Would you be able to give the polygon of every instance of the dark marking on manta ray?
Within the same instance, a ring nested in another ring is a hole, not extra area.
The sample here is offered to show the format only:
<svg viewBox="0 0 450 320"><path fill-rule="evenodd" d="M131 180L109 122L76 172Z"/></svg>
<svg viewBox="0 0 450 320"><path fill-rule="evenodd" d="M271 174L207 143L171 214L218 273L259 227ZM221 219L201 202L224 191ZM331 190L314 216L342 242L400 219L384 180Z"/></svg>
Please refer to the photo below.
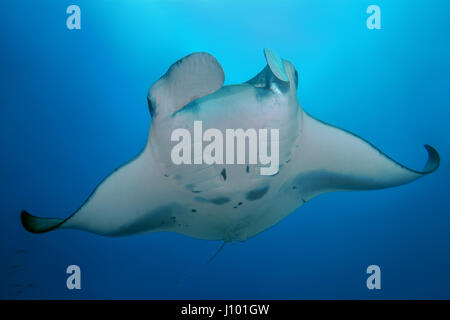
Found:
<svg viewBox="0 0 450 320"><path fill-rule="evenodd" d="M306 200L303 198L300 199L304 202L302 203L306 203Z"/></svg>
<svg viewBox="0 0 450 320"><path fill-rule="evenodd" d="M184 187L188 190L191 190L193 194L194 193L199 193L202 191L196 190L192 190L195 188L195 184L189 184Z"/></svg>
<svg viewBox="0 0 450 320"><path fill-rule="evenodd" d="M239 202L238 205L241 206L242 204L242 202Z"/></svg>
<svg viewBox="0 0 450 320"><path fill-rule="evenodd" d="M220 205L221 205L230 201L230 199L226 197L218 197L216 198L210 200L210 201L215 204Z"/></svg>
<svg viewBox="0 0 450 320"><path fill-rule="evenodd" d="M155 108L154 107L154 102L153 104L150 98L147 98L148 106L150 113L150 114L152 117L156 117L158 113L157 113Z"/></svg>
<svg viewBox="0 0 450 320"><path fill-rule="evenodd" d="M218 197L210 199L208 199L201 197L195 197L195 200L199 202L207 202L212 203L218 205L222 205L230 201L230 199L226 197Z"/></svg>
<svg viewBox="0 0 450 320"><path fill-rule="evenodd" d="M246 172L249 173L249 165L247 165L246 168Z"/></svg>
<svg viewBox="0 0 450 320"><path fill-rule="evenodd" d="M293 186L292 189L295 190L296 188L296 186Z"/></svg>
<svg viewBox="0 0 450 320"><path fill-rule="evenodd" d="M226 170L224 167L223 169L220 174L221 174L224 180L225 182L227 178Z"/></svg>
<svg viewBox="0 0 450 320"><path fill-rule="evenodd" d="M332 189L337 186L343 189L350 189L352 185L352 190L361 190L365 188L361 187L354 187L356 182L358 183L358 186L371 185L371 189L380 188L382 184L380 184L372 178L356 178L350 175L337 173L324 170L318 170L310 172L299 174L294 178L293 183L301 187L301 189L307 188L310 189L316 189L323 188L326 184L327 188Z"/></svg>
<svg viewBox="0 0 450 320"><path fill-rule="evenodd" d="M190 210L195 213L196 212L198 211L195 209Z"/></svg>
<svg viewBox="0 0 450 320"><path fill-rule="evenodd" d="M236 208L235 209L239 207L235 206L232 208Z"/></svg>
<svg viewBox="0 0 450 320"><path fill-rule="evenodd" d="M131 222L123 226L112 234L111 235L115 236L119 236L127 235L147 230L151 230L159 228L166 226L171 226L176 222L176 218L175 214L180 210L181 206L176 203L168 203L167 205L161 206L156 208L150 212L149 216L131 221Z"/></svg>
<svg viewBox="0 0 450 320"><path fill-rule="evenodd" d="M270 90L270 86L269 88L267 85L263 87L255 87L255 97L258 102L260 102L273 95L273 91Z"/></svg>
<svg viewBox="0 0 450 320"><path fill-rule="evenodd" d="M168 174L164 174L165 177L169 177L169 175Z"/></svg>
<svg viewBox="0 0 450 320"><path fill-rule="evenodd" d="M176 114L180 113L180 114L184 113L189 112L193 114L197 114L198 113L200 108L199 107L198 101L199 100L195 99L194 100L185 105L184 107L173 113L171 117L175 117ZM222 87L223 90L226 87ZM204 98L203 101L205 98L205 97L201 97ZM199 99L201 99L200 97Z"/></svg>
<svg viewBox="0 0 450 320"><path fill-rule="evenodd" d="M254 189L246 193L246 199L252 201L257 200L261 198L266 194L269 189L269 186L265 186L263 187Z"/></svg>

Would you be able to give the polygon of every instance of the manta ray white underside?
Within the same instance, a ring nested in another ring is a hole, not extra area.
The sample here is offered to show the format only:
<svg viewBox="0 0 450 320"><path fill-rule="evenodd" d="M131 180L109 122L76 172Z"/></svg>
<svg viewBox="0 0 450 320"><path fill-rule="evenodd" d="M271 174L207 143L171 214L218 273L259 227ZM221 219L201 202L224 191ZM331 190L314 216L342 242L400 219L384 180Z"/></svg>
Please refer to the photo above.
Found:
<svg viewBox="0 0 450 320"><path fill-rule="evenodd" d="M200 239L232 241L243 241L274 225L316 195L333 191L378 189L406 184L436 170L439 165L439 156L435 149L427 145L428 159L423 171L411 170L395 161L366 141L351 133L315 119L303 110L297 98L298 74L291 62L279 58L273 50L265 49L267 65L256 77L242 84L224 86L224 73L218 61L208 53L193 53L174 63L163 77L154 83L148 92L148 103L152 117L147 144L139 156L117 169L99 184L80 208L66 219L38 218L23 211L21 215L23 226L30 232L41 233L57 229L79 229L107 236L118 236L160 231L176 232ZM232 128L279 129L279 172L272 176L260 175L260 165L174 165L170 157L170 134L176 127L191 130L195 120L203 121L203 127L223 129Z"/></svg>

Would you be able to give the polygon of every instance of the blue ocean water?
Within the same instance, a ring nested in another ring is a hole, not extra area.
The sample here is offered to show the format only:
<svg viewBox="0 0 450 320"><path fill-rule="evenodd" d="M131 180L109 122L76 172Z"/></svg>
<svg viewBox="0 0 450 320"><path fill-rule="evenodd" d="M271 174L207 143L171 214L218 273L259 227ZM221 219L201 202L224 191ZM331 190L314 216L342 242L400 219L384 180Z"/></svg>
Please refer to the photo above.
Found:
<svg viewBox="0 0 450 320"><path fill-rule="evenodd" d="M450 154L450 28L447 20L450 3L445 1L364 1L124 1L0 1L0 298L5 299L222 299L450 299L450 204L449 200ZM118 238L107 238L79 231L66 230L39 235L27 233L20 224L19 214L23 209L40 216L65 217L75 210L107 174L140 152L146 141L150 118L146 101L147 90L176 60L194 51L208 51L222 63L226 76L226 84L245 82L265 66L263 47L271 47L295 65L299 72L299 98L305 110L317 118L357 133L403 164L420 170L426 160L425 143L435 146L441 156L441 167L434 173L409 185L377 191L330 193L315 198L270 229L245 242L228 245L207 267L202 266L220 246L219 242L199 240L172 233L156 233ZM68 290L66 268L72 264L81 266L82 290ZM373 263L381 267L381 290L368 290L366 268ZM81 7L81 30L68 30L66 9L71 3ZM381 8L381 30L368 30L366 8L373 3Z"/></svg>

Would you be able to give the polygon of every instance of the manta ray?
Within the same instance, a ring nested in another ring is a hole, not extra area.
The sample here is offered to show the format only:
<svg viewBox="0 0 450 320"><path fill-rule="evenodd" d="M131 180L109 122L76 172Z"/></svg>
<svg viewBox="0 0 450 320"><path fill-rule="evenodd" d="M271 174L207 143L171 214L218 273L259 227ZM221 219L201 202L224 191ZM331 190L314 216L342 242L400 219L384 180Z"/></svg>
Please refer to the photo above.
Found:
<svg viewBox="0 0 450 320"><path fill-rule="evenodd" d="M97 186L81 207L65 219L36 217L23 210L21 214L21 221L25 229L36 234L61 229L78 229L105 236L121 236L161 231L174 232L204 240L244 241L273 226L314 197L327 192L380 189L406 184L433 172L439 167L439 153L427 144L428 159L422 171L412 170L396 161L359 136L316 119L307 113L300 104L297 95L298 73L292 63L279 57L272 49L265 49L266 66L256 76L241 84L224 85L225 76L220 63L211 55L204 52L193 53L174 63L163 76L150 87L147 98L151 119L147 143L138 156L114 171ZM231 128L279 129L279 170L274 175L260 175L261 164L174 164L171 160L171 132L178 128L193 129L193 122L199 120L203 122L203 126L220 130Z"/></svg>

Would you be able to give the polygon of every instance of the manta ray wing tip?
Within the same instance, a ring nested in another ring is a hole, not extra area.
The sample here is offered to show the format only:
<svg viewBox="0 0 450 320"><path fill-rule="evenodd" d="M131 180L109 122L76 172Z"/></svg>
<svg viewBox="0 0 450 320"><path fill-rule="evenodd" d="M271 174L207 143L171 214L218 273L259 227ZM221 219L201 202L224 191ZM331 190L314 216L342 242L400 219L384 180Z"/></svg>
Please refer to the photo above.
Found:
<svg viewBox="0 0 450 320"><path fill-rule="evenodd" d="M424 174L428 174L433 172L437 170L439 168L440 164L440 156L436 149L431 146L427 144L424 145L428 153L428 159L426 164L423 170Z"/></svg>
<svg viewBox="0 0 450 320"><path fill-rule="evenodd" d="M66 220L54 218L42 218L36 217L28 213L27 211L23 210L20 216L21 222L24 228L28 231L32 233L44 233L56 229Z"/></svg>

